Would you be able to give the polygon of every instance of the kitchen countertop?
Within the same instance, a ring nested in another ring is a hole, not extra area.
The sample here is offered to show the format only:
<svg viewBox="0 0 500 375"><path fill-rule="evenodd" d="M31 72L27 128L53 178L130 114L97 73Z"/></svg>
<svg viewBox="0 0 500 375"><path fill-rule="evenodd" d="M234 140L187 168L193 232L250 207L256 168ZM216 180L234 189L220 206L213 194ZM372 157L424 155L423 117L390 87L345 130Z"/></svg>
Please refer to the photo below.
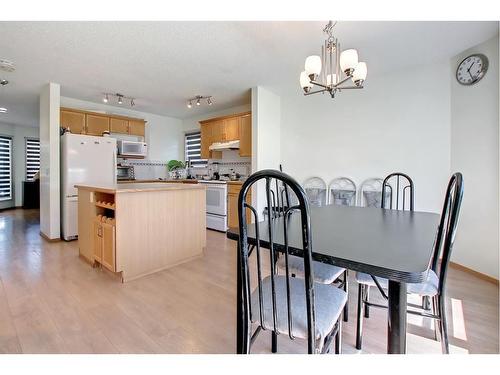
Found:
<svg viewBox="0 0 500 375"><path fill-rule="evenodd" d="M119 180L116 182L120 184L127 183L190 183L195 184L199 182L195 179L180 179L170 180L150 179L136 179L132 180Z"/></svg>
<svg viewBox="0 0 500 375"><path fill-rule="evenodd" d="M127 193L151 191L185 190L190 190L203 189L207 188L202 184L191 184L169 183L167 181L163 182L153 183L152 182L144 183L120 183L113 186L102 186L80 185L75 185L76 188L81 189L113 194L118 193Z"/></svg>

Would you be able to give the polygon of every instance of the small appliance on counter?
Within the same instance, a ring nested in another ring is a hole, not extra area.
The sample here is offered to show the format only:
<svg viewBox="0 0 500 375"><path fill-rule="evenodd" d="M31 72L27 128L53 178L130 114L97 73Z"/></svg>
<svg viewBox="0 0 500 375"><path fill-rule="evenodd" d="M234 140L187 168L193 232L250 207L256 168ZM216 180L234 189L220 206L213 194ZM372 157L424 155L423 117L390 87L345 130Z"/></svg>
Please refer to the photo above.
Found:
<svg viewBox="0 0 500 375"><path fill-rule="evenodd" d="M116 176L118 181L129 180L135 180L134 166L117 165L116 172Z"/></svg>
<svg viewBox="0 0 500 375"><path fill-rule="evenodd" d="M117 144L118 148L118 157L127 158L127 157L134 158L147 158L147 144L143 142L132 141L126 140L118 140Z"/></svg>

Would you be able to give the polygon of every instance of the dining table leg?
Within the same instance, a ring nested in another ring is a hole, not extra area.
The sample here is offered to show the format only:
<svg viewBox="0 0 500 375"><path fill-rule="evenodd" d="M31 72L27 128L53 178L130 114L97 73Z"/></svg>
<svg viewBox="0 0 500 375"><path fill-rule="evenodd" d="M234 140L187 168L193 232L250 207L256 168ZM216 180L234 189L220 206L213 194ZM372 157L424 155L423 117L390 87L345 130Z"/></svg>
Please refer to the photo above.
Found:
<svg viewBox="0 0 500 375"><path fill-rule="evenodd" d="M387 350L388 354L406 354L406 337L407 315L407 288L406 284L407 283L389 280L388 291L388 337Z"/></svg>
<svg viewBox="0 0 500 375"><path fill-rule="evenodd" d="M243 305L242 288L241 265L241 257L239 247L239 241L237 247L237 279L236 302L237 307L236 312L236 354L243 354Z"/></svg>

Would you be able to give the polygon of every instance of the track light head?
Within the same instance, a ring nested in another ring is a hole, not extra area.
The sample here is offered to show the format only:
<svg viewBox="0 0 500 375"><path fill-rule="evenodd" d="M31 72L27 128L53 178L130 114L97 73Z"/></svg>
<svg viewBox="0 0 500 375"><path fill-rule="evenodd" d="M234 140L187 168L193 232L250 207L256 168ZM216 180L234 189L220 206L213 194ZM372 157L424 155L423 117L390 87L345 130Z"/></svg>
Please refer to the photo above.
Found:
<svg viewBox="0 0 500 375"><path fill-rule="evenodd" d="M200 100L198 97L196 104L198 106L200 106L201 105Z"/></svg>
<svg viewBox="0 0 500 375"><path fill-rule="evenodd" d="M109 103L107 102L109 101L108 94L105 94L103 98L103 102L105 103Z"/></svg>
<svg viewBox="0 0 500 375"><path fill-rule="evenodd" d="M211 99L211 97L208 97L207 99L207 103L210 107L213 103Z"/></svg>
<svg viewBox="0 0 500 375"><path fill-rule="evenodd" d="M118 104L120 104L120 106L123 102L123 97L120 95L118 95Z"/></svg>
<svg viewBox="0 0 500 375"><path fill-rule="evenodd" d="M192 108L192 102L190 99L187 104L188 109L189 108Z"/></svg>
<svg viewBox="0 0 500 375"><path fill-rule="evenodd" d="M130 104L132 107L136 105L135 104L133 97L132 99L131 97Z"/></svg>

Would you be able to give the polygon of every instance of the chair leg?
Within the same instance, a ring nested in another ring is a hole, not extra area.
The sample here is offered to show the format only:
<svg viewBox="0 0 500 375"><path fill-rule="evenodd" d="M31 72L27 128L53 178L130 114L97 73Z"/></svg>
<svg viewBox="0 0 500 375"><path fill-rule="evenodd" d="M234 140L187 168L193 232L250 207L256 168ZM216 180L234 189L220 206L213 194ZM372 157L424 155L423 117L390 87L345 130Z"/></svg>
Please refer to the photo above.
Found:
<svg viewBox="0 0 500 375"><path fill-rule="evenodd" d="M434 320L434 335L435 341L440 341L440 330L441 332L440 325L440 320L436 319L432 319ZM432 312L434 315L438 315L439 313L437 301L437 297L433 295L432 300Z"/></svg>
<svg viewBox="0 0 500 375"><path fill-rule="evenodd" d="M362 336L363 316L363 308L365 308L368 306L364 306L363 298L365 293L365 288L366 286L362 284L358 284L358 297L357 314L357 318L356 341L356 348L357 350L361 350L362 344Z"/></svg>
<svg viewBox="0 0 500 375"><path fill-rule="evenodd" d="M272 335L272 353L277 353L277 335L273 330Z"/></svg>
<svg viewBox="0 0 500 375"><path fill-rule="evenodd" d="M422 296L422 309L426 310L430 310L430 297L428 296Z"/></svg>
<svg viewBox="0 0 500 375"><path fill-rule="evenodd" d="M338 330L336 334L335 341L335 354L341 354L342 352L342 319L339 318L338 323Z"/></svg>
<svg viewBox="0 0 500 375"><path fill-rule="evenodd" d="M365 288L365 292L366 300L369 301L370 286L368 285L366 285ZM369 309L370 309L368 305L365 305L364 308L364 316L365 318L369 318Z"/></svg>
<svg viewBox="0 0 500 375"><path fill-rule="evenodd" d="M445 304L445 295L441 295L437 298L439 298L438 303L439 307L440 325L440 330L441 342L442 350L443 354L449 354L449 346L448 337L447 324Z"/></svg>
<svg viewBox="0 0 500 375"><path fill-rule="evenodd" d="M347 301L344 308L343 314L343 318L344 322L348 322L348 314L349 298L347 298ZM343 288L344 290L347 294L348 296L348 270L346 269L344 273L344 286Z"/></svg>

